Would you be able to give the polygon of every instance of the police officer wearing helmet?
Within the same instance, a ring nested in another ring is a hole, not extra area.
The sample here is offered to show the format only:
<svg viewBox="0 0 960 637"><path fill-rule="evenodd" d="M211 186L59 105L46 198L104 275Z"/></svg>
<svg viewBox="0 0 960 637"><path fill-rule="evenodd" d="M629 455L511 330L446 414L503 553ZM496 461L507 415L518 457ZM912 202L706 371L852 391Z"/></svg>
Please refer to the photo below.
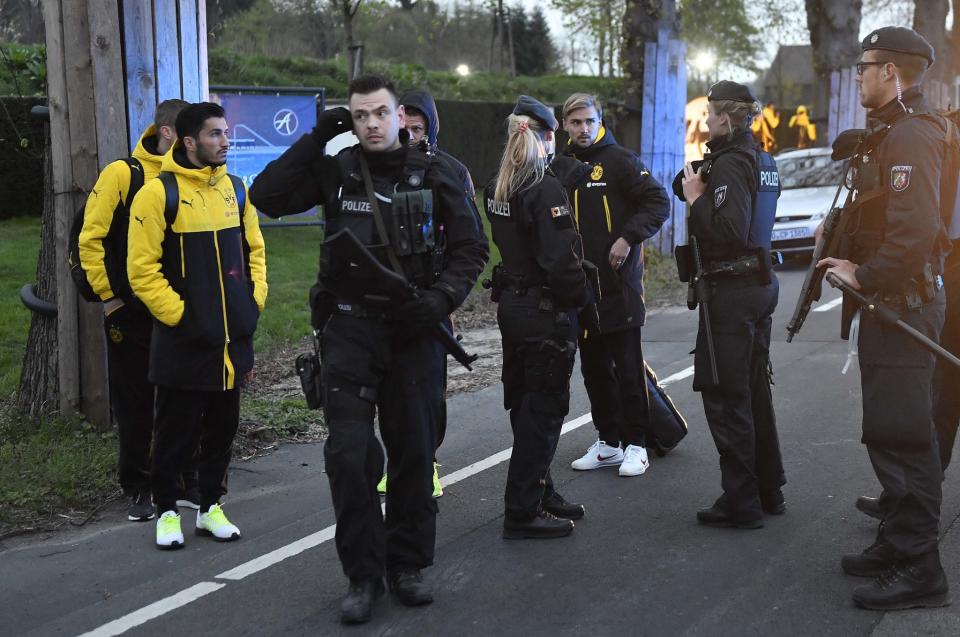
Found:
<svg viewBox="0 0 960 637"><path fill-rule="evenodd" d="M564 186L550 165L558 123L552 109L534 99L522 94L507 121L507 140L498 175L485 189L486 213L503 262L495 268L492 283L494 301L498 302L498 324L502 335L504 403L509 412L514 438L505 494L504 539L563 537L573 531L573 520L584 516L583 506L569 503L554 490L549 469L569 405L569 385L576 349L576 310L589 300L587 280L581 262L581 249ZM563 168L589 171L569 161Z"/></svg>
<svg viewBox="0 0 960 637"><path fill-rule="evenodd" d="M343 623L368 622L372 603L384 592L383 577L385 570L390 590L401 603L411 606L432 603L433 596L419 571L433 563L437 505L431 494L436 430L441 412L445 352L431 333L460 304L471 290L488 256L487 244L456 174L429 154L407 144L403 110L391 82L382 76L364 75L350 81L349 107L322 112L312 133L301 138L256 178L250 196L260 210L272 216L295 213L323 203L327 238L321 249L320 294L314 295L313 322L323 327L322 354L326 422L330 432L323 451L336 515L336 547L350 586L340 611ZM346 229L362 242L384 267L402 275L419 290L414 299L401 303L381 302L380 280L361 271L356 254L337 241L347 236ZM332 157L324 155L324 144L340 133L353 130L361 142ZM384 468L384 454L374 432L374 411L389 460L385 519L376 489Z"/></svg>
<svg viewBox="0 0 960 637"><path fill-rule="evenodd" d="M746 86L723 80L709 89L707 125L710 133L709 152L700 166L687 165L674 182L674 192L690 204L689 233L699 243L704 280L700 319L695 356L694 389L700 392L709 426L719 453L723 493L711 507L697 511L698 521L707 525L754 529L763 526L763 514L784 514L785 504L781 488L785 481L772 403L770 349L772 315L777 304L779 284L770 266L770 241L780 189L776 162L756 145L751 133L751 120L759 114L759 104ZM709 344L711 335L715 352L712 362ZM708 311L712 322L704 320Z"/></svg>
<svg viewBox="0 0 960 637"><path fill-rule="evenodd" d="M934 59L934 49L919 33L903 27L883 27L872 32L862 41L862 59L857 65L860 101L876 125L852 158L858 206L851 210L846 254L821 260L820 265L866 296L875 296L904 321L936 342L944 326L945 292L942 282L944 258L950 247L942 204L941 184L956 175L942 175L948 128L945 120L931 109L920 89L925 72ZM938 544L942 471L932 405L933 355L902 331L881 322L873 313L860 313L858 346L863 400L862 440L883 490L879 504L884 521L873 544L859 555L845 555L840 565L847 574L877 579L854 590L853 599L858 606L878 610L942 606L949 603L948 583L940 561ZM847 338L856 307L851 296L845 294L843 336Z"/></svg>

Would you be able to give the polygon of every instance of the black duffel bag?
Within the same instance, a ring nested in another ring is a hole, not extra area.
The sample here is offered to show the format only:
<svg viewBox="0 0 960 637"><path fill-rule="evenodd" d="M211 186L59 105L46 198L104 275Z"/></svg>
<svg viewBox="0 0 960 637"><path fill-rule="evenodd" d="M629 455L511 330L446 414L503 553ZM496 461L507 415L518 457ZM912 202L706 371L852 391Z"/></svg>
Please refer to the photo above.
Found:
<svg viewBox="0 0 960 637"><path fill-rule="evenodd" d="M687 434L688 430L687 423L674 404L672 400L661 385L656 374L650 366L645 362L645 371L649 400L649 422L647 446L653 448L658 456L662 457L677 446Z"/></svg>

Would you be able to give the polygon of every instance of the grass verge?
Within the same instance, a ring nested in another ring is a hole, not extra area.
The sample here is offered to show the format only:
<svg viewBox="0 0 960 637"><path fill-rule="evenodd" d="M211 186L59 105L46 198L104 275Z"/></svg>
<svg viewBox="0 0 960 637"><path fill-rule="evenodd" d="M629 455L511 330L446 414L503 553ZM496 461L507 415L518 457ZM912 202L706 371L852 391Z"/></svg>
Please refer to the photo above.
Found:
<svg viewBox="0 0 960 637"><path fill-rule="evenodd" d="M8 396L15 390L19 381L26 340L31 320L30 313L19 300L19 290L24 284L35 281L40 237L40 220L36 218L13 218L0 222L0 297L3 301L0 305L0 398Z"/></svg>

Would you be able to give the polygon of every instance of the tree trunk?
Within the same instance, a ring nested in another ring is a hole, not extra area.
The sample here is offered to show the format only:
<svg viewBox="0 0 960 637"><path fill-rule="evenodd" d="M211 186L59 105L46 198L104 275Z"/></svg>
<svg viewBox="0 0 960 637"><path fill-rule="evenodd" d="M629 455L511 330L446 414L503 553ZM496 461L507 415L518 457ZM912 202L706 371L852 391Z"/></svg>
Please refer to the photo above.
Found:
<svg viewBox="0 0 960 637"><path fill-rule="evenodd" d="M625 81L627 105L639 108L642 104L643 96L645 44L649 42L656 42L658 29L664 27L670 29L672 33L677 33L677 26L676 0L626 0L622 26L623 40L621 51L621 57Z"/></svg>
<svg viewBox="0 0 960 637"><path fill-rule="evenodd" d="M607 33L604 29L599 32L598 43L598 75L602 78L604 77L604 73L606 58L606 43Z"/></svg>
<svg viewBox="0 0 960 637"><path fill-rule="evenodd" d="M362 0L357 0L354 6L354 0L332 0L336 9L339 10L343 21L345 46L347 57L347 64L348 82L352 80L363 72L363 47L354 41L353 20Z"/></svg>
<svg viewBox="0 0 960 637"><path fill-rule="evenodd" d="M825 98L814 102L822 106L829 103L830 87L830 76L832 71L852 66L860 55L859 32L862 10L862 0L850 0L846 2L837 2L833 0L805 0L808 26L812 48L814 69L818 77L819 82L817 94Z"/></svg>
<svg viewBox="0 0 960 637"><path fill-rule="evenodd" d="M915 2L913 18L913 28L927 39L935 50L937 59L935 64L927 75L927 79L934 79L944 82L948 80L952 75L951 53L949 49L946 31L946 19L950 6L949 0L919 0ZM954 15L954 24L956 24L957 17Z"/></svg>
<svg viewBox="0 0 960 637"><path fill-rule="evenodd" d="M36 420L57 411L59 398L58 389L57 318L44 316L34 312L32 316L21 373L20 383L15 398L16 410L20 413ZM57 298L55 213L49 124L44 124L45 149L44 154L44 184L41 238L36 277L37 284L36 293L39 298L55 303Z"/></svg>

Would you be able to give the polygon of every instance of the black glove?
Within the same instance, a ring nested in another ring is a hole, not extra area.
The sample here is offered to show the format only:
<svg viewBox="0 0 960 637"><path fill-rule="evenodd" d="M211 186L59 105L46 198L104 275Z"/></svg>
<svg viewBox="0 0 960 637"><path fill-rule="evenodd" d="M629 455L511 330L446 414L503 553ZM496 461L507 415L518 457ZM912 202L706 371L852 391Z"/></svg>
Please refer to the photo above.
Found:
<svg viewBox="0 0 960 637"><path fill-rule="evenodd" d="M440 323L452 311L452 304L449 298L444 292L434 289L418 291L417 297L402 304L397 310L399 317L403 320L419 327L429 327Z"/></svg>
<svg viewBox="0 0 960 637"><path fill-rule="evenodd" d="M341 107L335 108L323 111L317 118L317 123L311 134L320 145L324 145L339 134L346 132L352 131L353 127L352 122L352 117L348 109Z"/></svg>

